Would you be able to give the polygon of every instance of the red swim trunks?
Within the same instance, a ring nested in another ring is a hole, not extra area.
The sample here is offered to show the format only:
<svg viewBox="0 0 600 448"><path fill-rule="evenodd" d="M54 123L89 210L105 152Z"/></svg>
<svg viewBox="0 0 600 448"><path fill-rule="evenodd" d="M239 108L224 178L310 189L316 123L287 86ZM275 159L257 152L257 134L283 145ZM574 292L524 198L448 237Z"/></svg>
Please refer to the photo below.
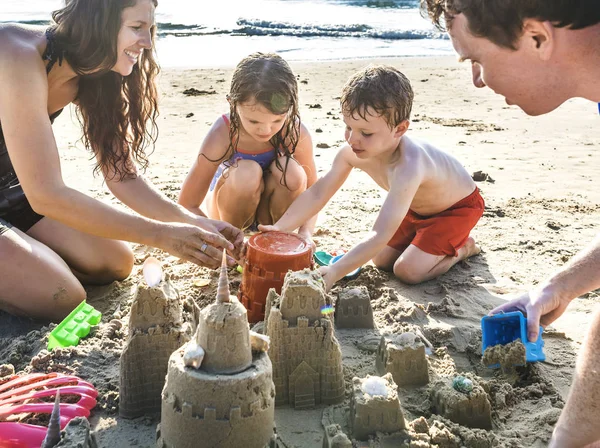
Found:
<svg viewBox="0 0 600 448"><path fill-rule="evenodd" d="M397 231L387 245L402 252L411 244L425 252L434 255L443 255L456 256L458 249L465 245L471 231L483 214L485 203L477 187L471 194L456 203L446 210L431 216L421 216L409 210Z"/></svg>

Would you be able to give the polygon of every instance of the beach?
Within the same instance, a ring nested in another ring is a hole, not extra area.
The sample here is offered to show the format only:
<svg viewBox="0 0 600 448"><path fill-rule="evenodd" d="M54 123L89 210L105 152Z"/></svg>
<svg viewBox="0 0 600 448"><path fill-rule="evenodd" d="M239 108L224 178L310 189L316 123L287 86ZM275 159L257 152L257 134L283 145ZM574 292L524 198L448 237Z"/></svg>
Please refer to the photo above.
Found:
<svg viewBox="0 0 600 448"><path fill-rule="evenodd" d="M564 316L544 332L546 361L518 369L516 377L508 378L481 365L481 317L513 295L525 291L558 269L594 238L600 218L600 193L596 181L600 141L597 104L573 99L549 115L531 118L488 89L473 88L469 64L459 64L455 56L306 62L290 62L299 82L301 119L311 131L319 177L326 172L345 136L339 108L339 96L344 82L354 71L370 62L392 64L408 76L416 93L409 132L412 137L426 139L457 157L475 178L487 205L484 215L472 233L483 253L457 265L442 277L413 287L367 265L356 280L341 280L331 292L332 298L347 284L368 286L377 330L343 330L336 332L342 348L347 393L353 378L376 374L375 355L369 342L386 332L399 332L408 324L419 326L436 350L429 357L431 382L460 373L475 375L487 384L492 408L493 430L472 430L432 416L427 389L399 391L407 424L422 416L460 438L465 446L546 447L570 385L578 351L600 294L594 291L572 302ZM20 372L53 371L77 374L97 387L101 395L90 419L100 447L155 447L157 415L131 420L118 417L119 358L127 332L128 313L136 285L141 281L141 265L150 255L159 258L182 300L204 306L213 301L217 277L213 272L178 260L158 250L135 244L136 264L130 278L103 287L87 287L88 302L103 313L102 324L76 347L45 352L49 325L0 314L0 364L11 363ZM228 65L222 68L165 68L159 77L160 97L159 138L145 174L168 198L176 199L182 183L212 122L227 110L226 98L233 67ZM319 250L348 249L369 232L386 194L364 172L353 172L345 185L320 214L314 239ZM99 177L92 177L93 162L79 140L82 134L73 109L66 109L53 126L61 157L61 168L67 185L120 207ZM275 420L284 447L322 447L323 423L339 423L348 435L348 395L343 404L299 411L284 407L276 409ZM98 336L114 317L122 319L124 327L109 339ZM382 436L363 446L399 446ZM236 293L242 276L232 270L230 274L232 292ZM419 446L453 446L434 443L430 433ZM194 286L198 279L211 280L207 286ZM196 95L183 93L196 88Z"/></svg>

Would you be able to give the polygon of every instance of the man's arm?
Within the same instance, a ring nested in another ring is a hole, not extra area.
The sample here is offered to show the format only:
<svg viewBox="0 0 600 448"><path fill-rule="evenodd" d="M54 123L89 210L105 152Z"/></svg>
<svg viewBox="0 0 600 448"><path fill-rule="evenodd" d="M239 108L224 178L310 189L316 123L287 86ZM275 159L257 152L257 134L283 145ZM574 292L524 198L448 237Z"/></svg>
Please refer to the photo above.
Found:
<svg viewBox="0 0 600 448"><path fill-rule="evenodd" d="M599 405L600 401L600 311L596 311L589 330L579 354L573 383L567 400L553 434L549 448L579 448L600 440L600 409Z"/></svg>

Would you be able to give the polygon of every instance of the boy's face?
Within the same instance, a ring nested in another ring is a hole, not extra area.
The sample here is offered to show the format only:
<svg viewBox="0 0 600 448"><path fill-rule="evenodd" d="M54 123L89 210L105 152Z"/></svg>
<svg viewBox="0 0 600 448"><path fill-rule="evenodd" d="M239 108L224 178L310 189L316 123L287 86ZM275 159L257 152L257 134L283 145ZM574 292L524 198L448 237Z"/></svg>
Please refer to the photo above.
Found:
<svg viewBox="0 0 600 448"><path fill-rule="evenodd" d="M356 156L361 159L366 159L374 157L394 151L398 145L399 139L406 130L408 126L408 121L405 121L391 130L385 118L368 107L365 115L367 119L362 118L357 112L353 115L346 112L343 113L343 119L346 126L345 135L345 139L351 147ZM403 129L399 131L399 127Z"/></svg>
<svg viewBox="0 0 600 448"><path fill-rule="evenodd" d="M488 87L498 94L504 96L507 104L518 106L530 115L539 115L550 112L566 100L547 62L552 51L550 39L544 35L545 23L529 20L525 22L523 34L516 43L517 50L501 47L485 38L475 36L469 31L467 18L461 13L454 17L448 30L453 45L461 60L470 60L472 67L473 84L477 87Z"/></svg>

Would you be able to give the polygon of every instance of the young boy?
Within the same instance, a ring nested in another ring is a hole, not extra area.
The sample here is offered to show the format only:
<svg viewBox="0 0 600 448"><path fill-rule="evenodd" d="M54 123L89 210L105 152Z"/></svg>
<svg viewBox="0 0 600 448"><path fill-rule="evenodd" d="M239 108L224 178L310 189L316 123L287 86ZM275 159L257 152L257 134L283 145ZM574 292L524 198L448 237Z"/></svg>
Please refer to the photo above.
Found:
<svg viewBox="0 0 600 448"><path fill-rule="evenodd" d="M272 226L262 226L261 230L293 231L322 209L347 178L353 168L358 168L369 174L376 183L388 193L370 234L333 265L320 268L328 291L338 279L372 259L376 266L385 270L393 270L394 274L405 283L416 284L436 277L446 272L456 263L481 251L469 233L483 214L484 202L470 175L455 158L425 142L406 136L412 106L413 92L409 81L401 72L390 66L368 66L351 77L343 88L341 106L346 127L345 136L347 143L336 156L330 171L296 199L282 217Z"/></svg>

